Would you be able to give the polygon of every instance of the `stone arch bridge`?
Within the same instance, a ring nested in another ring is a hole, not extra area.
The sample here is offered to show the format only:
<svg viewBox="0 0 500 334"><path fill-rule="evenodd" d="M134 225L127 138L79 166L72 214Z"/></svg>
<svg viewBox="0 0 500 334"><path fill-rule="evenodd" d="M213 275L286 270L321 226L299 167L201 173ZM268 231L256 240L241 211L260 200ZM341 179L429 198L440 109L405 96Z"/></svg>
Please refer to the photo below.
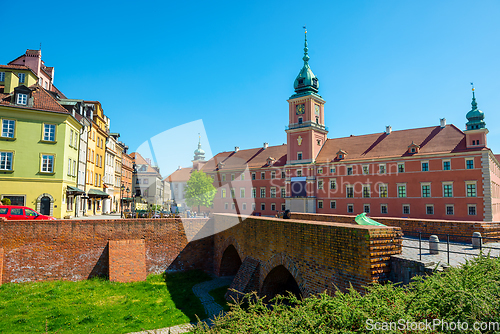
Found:
<svg viewBox="0 0 500 334"><path fill-rule="evenodd" d="M338 289L345 291L351 284L357 291L363 291L363 286L373 282L387 280L390 270L390 256L401 252L402 233L399 227L364 226L342 223L259 217L245 217L229 214L216 214L213 221L214 227L214 271L217 276L236 275L230 288L243 293L257 291L259 295L269 298L288 290L298 296L306 297L312 294L326 291L331 294ZM239 295L229 290L227 297Z"/></svg>

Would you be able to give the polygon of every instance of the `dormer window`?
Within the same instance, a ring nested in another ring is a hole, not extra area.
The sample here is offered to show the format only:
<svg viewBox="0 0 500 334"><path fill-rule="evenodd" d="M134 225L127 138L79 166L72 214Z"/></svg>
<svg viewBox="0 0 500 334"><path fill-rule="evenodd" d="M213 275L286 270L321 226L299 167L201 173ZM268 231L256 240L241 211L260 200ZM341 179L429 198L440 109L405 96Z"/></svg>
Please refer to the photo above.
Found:
<svg viewBox="0 0 500 334"><path fill-rule="evenodd" d="M317 87L318 83L318 82L317 78L313 78L313 86L316 87Z"/></svg>
<svg viewBox="0 0 500 334"><path fill-rule="evenodd" d="M298 80L298 84L301 85L305 84L304 83L304 79L302 78Z"/></svg>
<svg viewBox="0 0 500 334"><path fill-rule="evenodd" d="M16 104L22 105L26 105L27 104L27 100L28 96L27 94L18 93L17 95Z"/></svg>
<svg viewBox="0 0 500 334"><path fill-rule="evenodd" d="M348 153L342 150L339 150L336 154L336 159L340 160L344 159L347 154Z"/></svg>
<svg viewBox="0 0 500 334"><path fill-rule="evenodd" d="M4 82L5 80L5 72L0 72L0 82Z"/></svg>
<svg viewBox="0 0 500 334"><path fill-rule="evenodd" d="M408 151L406 151L410 154L414 154L419 152L419 150L420 146L416 144L412 141L412 142L408 147Z"/></svg>
<svg viewBox="0 0 500 334"><path fill-rule="evenodd" d="M19 81L20 85L22 83L25 83L25 74L23 73L18 73Z"/></svg>

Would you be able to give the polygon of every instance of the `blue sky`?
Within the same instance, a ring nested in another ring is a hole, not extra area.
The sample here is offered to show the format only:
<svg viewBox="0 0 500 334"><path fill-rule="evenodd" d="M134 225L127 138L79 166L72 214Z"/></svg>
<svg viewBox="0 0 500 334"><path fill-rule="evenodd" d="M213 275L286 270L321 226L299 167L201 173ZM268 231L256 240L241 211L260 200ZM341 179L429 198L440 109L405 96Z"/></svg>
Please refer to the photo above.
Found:
<svg viewBox="0 0 500 334"><path fill-rule="evenodd" d="M112 120L112 132L120 132L122 140L134 150L154 136L186 123L202 120L211 152L258 147L264 142L278 146L286 141L285 126L288 122L288 99L293 93L293 82L302 66L303 40L303 25L307 23L310 65L320 82L320 93L326 101L325 117L331 138L382 132L388 124L395 130L438 125L440 117L464 130L471 99L470 81L474 81L479 108L485 112L485 121L489 130L488 145L496 153L500 153L500 96L499 37L500 33L500 1L372 1L288 1L284 2L262 1L148 1L143 3L127 1L47 2L25 1L22 9L13 1L3 4L3 28L9 27L8 42L3 43L0 63L6 63L20 55L28 48L37 49L42 42L42 56L47 66L55 66L55 85L69 97L101 101L105 112ZM196 150L199 130L194 133L185 133L178 141L164 142L162 154L175 155L176 149Z"/></svg>

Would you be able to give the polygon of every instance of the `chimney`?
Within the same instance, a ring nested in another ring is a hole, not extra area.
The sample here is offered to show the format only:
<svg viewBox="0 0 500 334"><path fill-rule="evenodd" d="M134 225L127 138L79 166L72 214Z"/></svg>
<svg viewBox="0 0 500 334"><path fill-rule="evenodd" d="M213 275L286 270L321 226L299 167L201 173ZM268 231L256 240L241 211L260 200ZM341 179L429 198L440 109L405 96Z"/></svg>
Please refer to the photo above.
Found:
<svg viewBox="0 0 500 334"><path fill-rule="evenodd" d="M446 126L446 118L441 118L440 121L440 127L443 128Z"/></svg>
<svg viewBox="0 0 500 334"><path fill-rule="evenodd" d="M181 169L181 165L180 167L179 165L177 170L180 170Z"/></svg>
<svg viewBox="0 0 500 334"><path fill-rule="evenodd" d="M266 142L263 144L263 149L267 149L269 144Z"/></svg>
<svg viewBox="0 0 500 334"><path fill-rule="evenodd" d="M386 131L384 132L388 135L392 132L392 128L389 124L389 126L386 126Z"/></svg>
<svg viewBox="0 0 500 334"><path fill-rule="evenodd" d="M235 150L233 151L238 152L239 151L239 147L237 146L235 146Z"/></svg>

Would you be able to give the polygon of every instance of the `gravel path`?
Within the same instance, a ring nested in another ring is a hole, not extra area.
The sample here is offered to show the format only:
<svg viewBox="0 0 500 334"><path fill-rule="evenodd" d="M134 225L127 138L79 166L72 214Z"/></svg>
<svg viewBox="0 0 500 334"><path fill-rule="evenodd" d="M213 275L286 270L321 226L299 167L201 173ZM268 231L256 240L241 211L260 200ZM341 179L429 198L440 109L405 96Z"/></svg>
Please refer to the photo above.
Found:
<svg viewBox="0 0 500 334"><path fill-rule="evenodd" d="M209 292L217 288L230 285L234 277L232 276L228 276L226 277L217 277L210 281L203 282L195 285L192 289L194 294L198 297L203 305L208 318L202 321L209 323L210 324L213 318L223 313L223 308L213 300L215 299L209 295ZM129 333L127 334L176 334L185 333L193 330L197 323L189 323L160 329Z"/></svg>

